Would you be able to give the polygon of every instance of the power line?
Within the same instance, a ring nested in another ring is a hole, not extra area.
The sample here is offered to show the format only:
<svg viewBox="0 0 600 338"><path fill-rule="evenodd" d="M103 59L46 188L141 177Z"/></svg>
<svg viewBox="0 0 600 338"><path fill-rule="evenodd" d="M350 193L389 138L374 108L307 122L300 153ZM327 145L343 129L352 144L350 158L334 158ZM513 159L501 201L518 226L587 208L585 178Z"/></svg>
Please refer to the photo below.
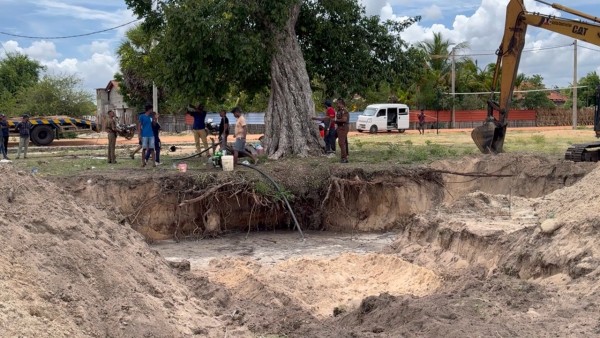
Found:
<svg viewBox="0 0 600 338"><path fill-rule="evenodd" d="M41 39L48 40L65 39L74 38L92 35L101 33L117 29L131 24L139 21L144 18L139 18L120 25L101 30L80 34L64 36L53 36L55 37L49 36L32 36L16 34L9 33L0 31L0 34L9 36L14 37L30 39Z"/></svg>
<svg viewBox="0 0 600 338"><path fill-rule="evenodd" d="M563 90L577 88L585 88L588 86L569 86L571 87L555 88L536 89L526 90L516 90L512 92L514 93L524 93L533 92L552 91ZM455 93L451 93L447 92L443 94L452 95L481 95L486 94L497 93L499 92L491 92L487 91L489 92L471 92Z"/></svg>
<svg viewBox="0 0 600 338"><path fill-rule="evenodd" d="M572 46L573 44L572 43L567 45L553 46L537 48L528 49L524 49L523 52L532 52L544 50L547 50L563 48ZM495 52L491 52L489 53L483 53L461 54L456 54L455 57L460 57L481 56L492 56L497 54ZM432 55L432 57L437 58L451 58L453 54L450 54L446 55Z"/></svg>
<svg viewBox="0 0 600 338"><path fill-rule="evenodd" d="M582 48L598 52L600 52L600 50L598 49L588 47L584 46L583 46L580 44L578 44L578 48Z"/></svg>

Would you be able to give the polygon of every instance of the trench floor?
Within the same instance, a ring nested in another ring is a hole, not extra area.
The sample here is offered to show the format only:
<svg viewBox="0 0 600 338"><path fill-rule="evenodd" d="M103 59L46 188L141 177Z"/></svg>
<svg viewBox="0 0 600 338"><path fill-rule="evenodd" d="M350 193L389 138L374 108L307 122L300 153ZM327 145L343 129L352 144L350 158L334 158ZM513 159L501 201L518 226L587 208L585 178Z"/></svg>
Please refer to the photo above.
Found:
<svg viewBox="0 0 600 338"><path fill-rule="evenodd" d="M304 241L298 232L286 231L265 231L266 232L236 233L230 234L219 238L176 242L171 240L154 243L150 246L156 250L167 260L177 260L186 259L190 262L192 270L207 268L211 260L216 259L245 257L256 261L263 265L271 265L294 258L309 258L322 259L334 257L344 253L355 253L359 254L380 252L396 239L396 233L392 232L378 233L341 233L317 231L304 233Z"/></svg>

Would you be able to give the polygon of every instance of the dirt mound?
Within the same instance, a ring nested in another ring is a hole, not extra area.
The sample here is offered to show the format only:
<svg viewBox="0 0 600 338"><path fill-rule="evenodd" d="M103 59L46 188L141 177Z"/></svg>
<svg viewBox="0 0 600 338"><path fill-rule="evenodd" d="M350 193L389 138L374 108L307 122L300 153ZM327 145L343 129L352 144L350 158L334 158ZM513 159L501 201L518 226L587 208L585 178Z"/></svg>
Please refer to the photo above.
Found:
<svg viewBox="0 0 600 338"><path fill-rule="evenodd" d="M410 295L423 296L434 292L440 285L440 278L429 270L409 263L393 255L370 254L363 255L355 254L343 254L331 259L318 259L304 258L287 260L273 265L261 264L244 259L228 259L216 261L211 264L209 275L213 282L221 283L230 290L237 290L237 294L252 298L254 302L271 304L280 308L286 303L294 303L311 315L320 318L330 317L336 311L342 311L356 307L364 297L387 292L392 295Z"/></svg>
<svg viewBox="0 0 600 338"><path fill-rule="evenodd" d="M180 282L162 258L148 248L141 236L126 225L119 225L107 219L105 213L81 203L66 194L60 187L41 179L0 166L1 194L4 200L0 222L0 325L3 336L73 337L78 336L105 337L178 337L197 333L206 336L222 336L225 329L220 322L208 316L204 307Z"/></svg>
<svg viewBox="0 0 600 338"><path fill-rule="evenodd" d="M532 198L540 197L562 188L573 185L596 167L596 163L576 163L547 156L539 155L512 153L503 153L496 155L481 155L466 157L456 160L443 160L432 163L430 167L434 169L466 173L477 173L482 177L472 177L448 174L444 174L444 181L447 191L444 201L450 201L472 192L479 191L491 194L519 196Z"/></svg>

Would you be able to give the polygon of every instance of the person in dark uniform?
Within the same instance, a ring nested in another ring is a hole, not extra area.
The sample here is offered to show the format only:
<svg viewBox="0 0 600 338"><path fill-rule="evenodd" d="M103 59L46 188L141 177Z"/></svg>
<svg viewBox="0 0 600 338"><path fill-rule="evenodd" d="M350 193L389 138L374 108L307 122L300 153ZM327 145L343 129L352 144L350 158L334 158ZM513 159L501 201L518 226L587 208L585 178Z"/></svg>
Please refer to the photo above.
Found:
<svg viewBox="0 0 600 338"><path fill-rule="evenodd" d="M108 163L116 163L116 156L115 152L117 135L117 124L115 118L115 113L111 109L108 113L108 118L106 126L106 130L108 135Z"/></svg>
<svg viewBox="0 0 600 338"><path fill-rule="evenodd" d="M337 126L337 130L338 142L341 152L341 163L348 163L348 144L347 137L349 130L349 114L346 108L345 102L341 97L337 101L337 110L335 120Z"/></svg>
<svg viewBox="0 0 600 338"><path fill-rule="evenodd" d="M7 119L5 114L0 114L0 126L2 138L0 141L1 144L2 142L2 152L3 158L7 160L9 159L7 155L8 151L8 150L9 128Z"/></svg>
<svg viewBox="0 0 600 338"><path fill-rule="evenodd" d="M220 147L221 151L224 150L227 145L227 139L229 135L229 121L227 115L226 117L226 112L223 108L219 113L221 120L219 126L219 135Z"/></svg>
<svg viewBox="0 0 600 338"><path fill-rule="evenodd" d="M420 134L424 134L425 118L424 110L422 108L418 117L418 129Z"/></svg>

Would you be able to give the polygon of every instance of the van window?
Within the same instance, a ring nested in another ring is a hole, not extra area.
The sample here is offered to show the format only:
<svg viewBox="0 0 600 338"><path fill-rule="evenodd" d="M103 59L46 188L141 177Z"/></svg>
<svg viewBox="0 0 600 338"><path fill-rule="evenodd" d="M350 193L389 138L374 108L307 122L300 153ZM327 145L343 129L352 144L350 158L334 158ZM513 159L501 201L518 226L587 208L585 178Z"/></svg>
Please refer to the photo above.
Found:
<svg viewBox="0 0 600 338"><path fill-rule="evenodd" d="M367 116L371 116L375 115L376 110L373 108L369 108L365 109L365 110L362 115Z"/></svg>
<svg viewBox="0 0 600 338"><path fill-rule="evenodd" d="M399 110L399 114L402 115L408 115L408 112L406 108L400 108Z"/></svg>
<svg viewBox="0 0 600 338"><path fill-rule="evenodd" d="M377 117L381 117L386 116L386 110L384 109L380 109L377 115Z"/></svg>
<svg viewBox="0 0 600 338"><path fill-rule="evenodd" d="M399 108L395 108L395 107L393 108L388 108L388 114L389 114L393 116L397 115L398 109Z"/></svg>

